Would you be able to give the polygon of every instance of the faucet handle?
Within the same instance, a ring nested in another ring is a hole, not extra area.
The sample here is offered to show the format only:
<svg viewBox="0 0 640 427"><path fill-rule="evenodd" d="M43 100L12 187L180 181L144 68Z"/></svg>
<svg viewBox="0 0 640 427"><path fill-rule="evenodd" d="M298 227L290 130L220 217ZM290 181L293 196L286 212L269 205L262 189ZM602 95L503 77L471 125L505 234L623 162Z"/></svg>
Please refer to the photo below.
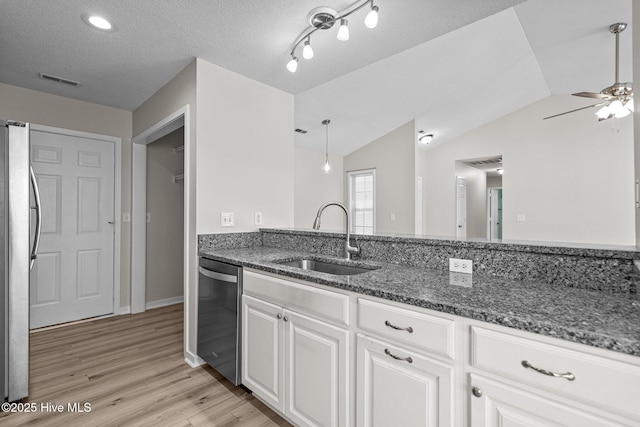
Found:
<svg viewBox="0 0 640 427"><path fill-rule="evenodd" d="M357 236L354 235L355 245L354 250L352 253L353 256L361 256L361 247L358 240Z"/></svg>

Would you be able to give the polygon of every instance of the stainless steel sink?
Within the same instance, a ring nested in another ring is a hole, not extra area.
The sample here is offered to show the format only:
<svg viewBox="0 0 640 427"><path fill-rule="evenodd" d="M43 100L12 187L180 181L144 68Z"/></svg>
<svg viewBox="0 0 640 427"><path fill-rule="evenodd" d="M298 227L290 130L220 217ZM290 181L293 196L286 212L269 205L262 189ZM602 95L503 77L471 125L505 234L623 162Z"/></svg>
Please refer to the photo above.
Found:
<svg viewBox="0 0 640 427"><path fill-rule="evenodd" d="M299 268L305 270L315 271L337 275L355 275L364 273L376 269L373 267L368 268L346 265L323 261L308 259L302 259L300 260L278 262L279 264Z"/></svg>

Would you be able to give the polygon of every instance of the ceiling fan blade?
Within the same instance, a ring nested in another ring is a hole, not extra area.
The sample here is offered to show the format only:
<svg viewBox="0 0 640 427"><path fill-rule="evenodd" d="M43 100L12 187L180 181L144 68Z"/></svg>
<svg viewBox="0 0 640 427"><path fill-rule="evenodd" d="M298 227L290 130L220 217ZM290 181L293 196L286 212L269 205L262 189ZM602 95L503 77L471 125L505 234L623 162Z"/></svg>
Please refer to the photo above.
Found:
<svg viewBox="0 0 640 427"><path fill-rule="evenodd" d="M553 118L567 114L571 113L590 108L599 106L604 105L607 103L605 102L601 102L603 103L598 103L587 106L572 110L557 114L543 118L543 120Z"/></svg>
<svg viewBox="0 0 640 427"><path fill-rule="evenodd" d="M572 94L574 96L584 97L589 98L604 99L608 99L612 98L608 95L603 94L599 93L585 92L581 92Z"/></svg>

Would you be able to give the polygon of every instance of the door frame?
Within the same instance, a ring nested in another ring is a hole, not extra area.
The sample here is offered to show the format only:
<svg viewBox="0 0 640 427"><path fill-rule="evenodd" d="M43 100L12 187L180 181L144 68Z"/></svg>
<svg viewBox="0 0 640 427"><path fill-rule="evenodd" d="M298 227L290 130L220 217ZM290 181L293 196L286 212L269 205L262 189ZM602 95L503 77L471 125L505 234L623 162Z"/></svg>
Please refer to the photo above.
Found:
<svg viewBox="0 0 640 427"><path fill-rule="evenodd" d="M121 138L110 136L42 125L34 124L30 124L30 131L37 131L100 141L104 142L113 143L114 149L114 234L113 282L113 315L121 314L121 308L120 289L121 283L120 279L121 263L121 242L122 238L121 231L122 206L121 202L122 194L122 152L121 148L122 142Z"/></svg>
<svg viewBox="0 0 640 427"><path fill-rule="evenodd" d="M491 207L492 199L491 194L492 190L495 190L502 189L502 185L498 187L488 187L486 188L487 192L487 204L486 202L487 209L487 240L491 241L492 240L491 235Z"/></svg>
<svg viewBox="0 0 640 427"><path fill-rule="evenodd" d="M147 182L146 175L147 153L147 145L167 135L182 126L184 130L184 198L183 202L184 216L183 288L184 296L184 353L185 359L190 365L195 366L201 364L197 356L189 351L191 343L190 336L192 310L191 306L190 277L193 277L194 289L196 285L196 275L192 271L196 272L197 248L197 235L191 235L195 228L195 221L191 221L192 211L195 212L195 187L192 175L195 169L190 160L194 142L190 138L190 113L188 104L156 123L132 139L132 162L131 263L131 313L139 313L147 310L146 299L146 193Z"/></svg>

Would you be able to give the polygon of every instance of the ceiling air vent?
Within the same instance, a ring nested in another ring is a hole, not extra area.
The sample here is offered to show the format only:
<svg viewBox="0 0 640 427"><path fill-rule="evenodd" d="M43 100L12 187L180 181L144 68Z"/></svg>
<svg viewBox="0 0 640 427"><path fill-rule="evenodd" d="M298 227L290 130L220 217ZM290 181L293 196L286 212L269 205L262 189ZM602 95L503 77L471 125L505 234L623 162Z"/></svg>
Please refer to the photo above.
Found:
<svg viewBox="0 0 640 427"><path fill-rule="evenodd" d="M295 132L303 134L306 134L308 131L298 128L297 129L296 127Z"/></svg>
<svg viewBox="0 0 640 427"><path fill-rule="evenodd" d="M40 78L43 79L52 81L72 86L76 87L80 87L80 83L75 81L70 80L55 76L42 73L39 73Z"/></svg>
<svg viewBox="0 0 640 427"><path fill-rule="evenodd" d="M464 162L468 165L473 166L485 165L489 164L502 163L502 157L496 157L494 158L485 159L473 161Z"/></svg>

